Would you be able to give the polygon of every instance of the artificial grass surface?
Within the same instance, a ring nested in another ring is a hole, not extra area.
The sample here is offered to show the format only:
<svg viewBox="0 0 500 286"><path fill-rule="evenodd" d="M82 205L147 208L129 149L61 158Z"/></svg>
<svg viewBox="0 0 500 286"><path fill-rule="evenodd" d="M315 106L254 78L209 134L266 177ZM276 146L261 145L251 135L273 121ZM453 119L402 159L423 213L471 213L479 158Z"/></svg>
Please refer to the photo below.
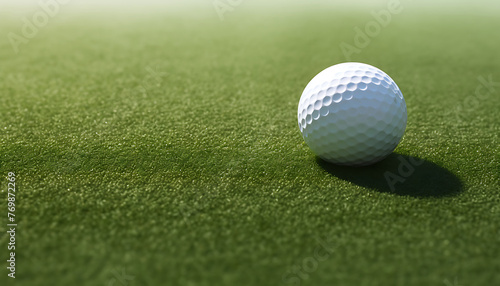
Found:
<svg viewBox="0 0 500 286"><path fill-rule="evenodd" d="M153 12L61 12L16 54L5 38L0 43L0 105L1 175L15 171L18 181L17 279L7 279L7 270L2 266L0 281L21 285L447 285L494 285L500 282L499 173L499 71L498 38L492 28L500 24L494 13L434 11L408 6L351 60L369 63L387 72L404 92L408 110L408 130L393 156L369 168L336 167L317 160L304 143L296 123L296 109L302 89L315 74L329 66L346 60L339 47L342 42L353 43L355 25L361 27L373 19L369 11L382 9L386 5L337 9L333 6L305 6L299 8L254 7L246 1L221 22L210 5L182 10L157 9ZM397 174L401 157L408 161L413 157L425 160L392 192L383 175L388 171ZM20 31L20 20L2 13L2 31ZM477 77L490 78L496 83L491 91L479 97L474 93L481 82ZM2 258L7 256L7 235L0 237ZM330 253L316 251L328 240ZM123 270L132 280L120 279Z"/></svg>

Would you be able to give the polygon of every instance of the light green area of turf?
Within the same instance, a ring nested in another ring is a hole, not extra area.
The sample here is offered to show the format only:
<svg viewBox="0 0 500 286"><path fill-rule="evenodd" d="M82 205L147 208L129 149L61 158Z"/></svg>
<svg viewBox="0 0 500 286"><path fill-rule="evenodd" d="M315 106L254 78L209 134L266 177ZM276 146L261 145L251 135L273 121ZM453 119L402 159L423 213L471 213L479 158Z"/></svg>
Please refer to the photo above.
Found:
<svg viewBox="0 0 500 286"><path fill-rule="evenodd" d="M6 279L7 235L0 235L1 285L128 285L189 285L447 285L494 285L500 283L499 128L500 56L498 52L498 17L487 9L427 10L410 3L351 60L369 63L387 72L401 87L408 107L408 129L395 154L375 166L358 169L331 166L316 159L303 141L296 122L297 103L304 87L313 76L326 67L346 60L339 47L342 42L354 45L355 26L363 28L383 6L336 9L332 6L302 5L301 9L253 6L245 2L220 20L211 5L184 10L159 8L153 13L94 11L60 13L16 54L4 36L10 31L20 33L22 22L2 11L0 53L0 174L17 173L17 280ZM400 160L411 161L413 157L425 160L392 192L383 175L387 172L398 174ZM6 200L1 201L2 230L6 229ZM481 88L483 80L495 82L490 89ZM119 276L123 271L135 279L128 281ZM329 252L317 249L329 241Z"/></svg>

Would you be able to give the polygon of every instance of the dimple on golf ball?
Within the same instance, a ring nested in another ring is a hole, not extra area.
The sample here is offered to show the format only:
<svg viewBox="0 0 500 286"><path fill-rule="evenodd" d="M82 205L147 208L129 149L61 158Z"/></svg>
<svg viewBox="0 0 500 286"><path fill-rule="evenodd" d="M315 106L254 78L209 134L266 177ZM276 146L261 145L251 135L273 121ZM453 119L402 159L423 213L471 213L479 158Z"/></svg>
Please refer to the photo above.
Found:
<svg viewBox="0 0 500 286"><path fill-rule="evenodd" d="M407 120L407 113L405 100L398 86L388 75L379 69L367 64L353 62L337 64L322 71L311 80L302 94L298 107L298 125L306 143L315 154L324 160L339 165L362 166L373 164L387 157L396 147L400 141L405 131Z"/></svg>

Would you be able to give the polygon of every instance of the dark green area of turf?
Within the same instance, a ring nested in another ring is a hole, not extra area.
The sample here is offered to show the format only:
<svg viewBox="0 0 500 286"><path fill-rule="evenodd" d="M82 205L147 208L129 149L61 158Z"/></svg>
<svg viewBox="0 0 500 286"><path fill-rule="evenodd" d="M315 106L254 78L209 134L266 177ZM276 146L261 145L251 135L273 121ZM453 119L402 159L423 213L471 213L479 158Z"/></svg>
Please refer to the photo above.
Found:
<svg viewBox="0 0 500 286"><path fill-rule="evenodd" d="M362 27L372 19L371 8L352 10L328 8L260 10L243 5L220 21L214 11L173 13L168 11L142 15L112 13L59 15L15 55L5 37L0 44L0 175L16 172L18 183L18 269L16 285L124 285L120 279L122 271L134 278L128 285L294 285L438 285L449 285L457 279L460 285L494 285L500 283L499 106L500 59L497 32L500 21L491 13L457 14L406 8L351 60L369 63L387 72L401 87L408 106L407 133L393 156L373 167L354 169L329 165L317 160L304 143L296 123L296 107L303 88L314 75L326 67L346 60L338 46L343 42L354 44L354 26ZM387 171L397 175L400 161L424 160L391 190L384 175ZM18 17L1 19L2 33L21 30ZM476 94L482 83L478 78L492 79L497 84ZM0 253L6 258L7 235L0 236ZM1 203L2 230L6 223L6 206ZM6 280L5 262L1 262L0 281ZM327 242L329 252L317 250Z"/></svg>

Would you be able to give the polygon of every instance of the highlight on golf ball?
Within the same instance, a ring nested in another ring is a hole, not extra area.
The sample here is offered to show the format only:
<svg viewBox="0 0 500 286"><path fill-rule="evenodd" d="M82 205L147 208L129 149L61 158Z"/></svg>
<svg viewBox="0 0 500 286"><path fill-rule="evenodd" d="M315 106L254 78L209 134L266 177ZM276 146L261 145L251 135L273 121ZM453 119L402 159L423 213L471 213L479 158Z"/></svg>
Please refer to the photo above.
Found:
<svg viewBox="0 0 500 286"><path fill-rule="evenodd" d="M407 118L406 104L402 93L394 81L385 73L379 69L367 64L350 62L335 65L323 70L310 81L303 92L298 105L298 125L306 143L315 154L324 160L338 165L361 166L373 164L383 159L392 153L402 138L406 128Z"/></svg>

